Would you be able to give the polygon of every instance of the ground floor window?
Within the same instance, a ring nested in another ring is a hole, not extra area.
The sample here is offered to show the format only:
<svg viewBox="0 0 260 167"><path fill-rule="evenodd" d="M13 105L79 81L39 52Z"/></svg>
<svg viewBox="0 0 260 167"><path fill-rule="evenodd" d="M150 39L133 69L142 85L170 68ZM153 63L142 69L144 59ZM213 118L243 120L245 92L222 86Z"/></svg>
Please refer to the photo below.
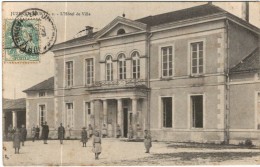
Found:
<svg viewBox="0 0 260 167"><path fill-rule="evenodd" d="M43 105L39 105L39 124L42 125L46 120L46 107L43 103Z"/></svg>
<svg viewBox="0 0 260 167"><path fill-rule="evenodd" d="M193 95L195 96L191 96L191 101L192 107L191 105L192 113L192 127L195 128L203 128L203 95Z"/></svg>
<svg viewBox="0 0 260 167"><path fill-rule="evenodd" d="M172 127L172 97L164 97L162 98L163 114L163 127Z"/></svg>
<svg viewBox="0 0 260 167"><path fill-rule="evenodd" d="M74 125L74 120L73 122L74 118L74 117L73 113L74 115L73 110L73 103L66 103L66 112L67 120L66 118L67 123L66 121L68 127L73 127Z"/></svg>
<svg viewBox="0 0 260 167"><path fill-rule="evenodd" d="M257 128L260 129L260 92L258 93L257 102L257 109L258 115L257 116L258 120L256 121L258 121Z"/></svg>
<svg viewBox="0 0 260 167"><path fill-rule="evenodd" d="M84 117L85 121L85 126L86 126L91 123L90 122L91 108L91 103L90 102L86 102L85 105L85 119Z"/></svg>

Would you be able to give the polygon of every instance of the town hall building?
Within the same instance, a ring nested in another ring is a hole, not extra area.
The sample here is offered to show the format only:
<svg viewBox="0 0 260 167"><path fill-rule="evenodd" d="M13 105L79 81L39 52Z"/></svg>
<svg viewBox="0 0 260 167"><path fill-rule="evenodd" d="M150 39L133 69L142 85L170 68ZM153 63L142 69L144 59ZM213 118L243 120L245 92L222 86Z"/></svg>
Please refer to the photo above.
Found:
<svg viewBox="0 0 260 167"><path fill-rule="evenodd" d="M207 4L143 18L135 20L131 20L125 17L117 17L101 30L93 33L93 27L87 26L83 36L55 45L52 49L55 61L55 72L54 76L24 91L27 95L26 106L26 125L28 129L47 120L54 136L60 123L70 130L72 136L79 136L82 128L91 124L95 130L101 130L104 125L108 128L108 137L115 137L117 125L121 128L122 137L127 137L130 126L133 130L135 138L142 137L142 132L146 129L150 130L154 140L205 142L224 142L236 143L249 139L259 143L260 134L260 29L249 23L247 19L242 19L212 4Z"/></svg>

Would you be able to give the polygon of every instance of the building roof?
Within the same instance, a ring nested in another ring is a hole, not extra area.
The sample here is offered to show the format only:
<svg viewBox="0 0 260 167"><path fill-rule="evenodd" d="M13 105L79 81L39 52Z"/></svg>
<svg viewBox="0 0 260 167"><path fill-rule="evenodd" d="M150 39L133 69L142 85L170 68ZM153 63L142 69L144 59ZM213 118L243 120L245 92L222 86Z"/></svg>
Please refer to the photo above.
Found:
<svg viewBox="0 0 260 167"><path fill-rule="evenodd" d="M50 78L45 80L23 91L24 92L34 91L49 90L54 90L54 77L52 77Z"/></svg>
<svg viewBox="0 0 260 167"><path fill-rule="evenodd" d="M154 26L162 25L167 23L171 23L199 18L209 16L220 14L229 14L229 15L239 19L242 21L242 19L232 14L217 6L208 3L203 5L197 6L192 7L180 10L170 12L156 15L152 16L150 16L144 17L133 21L139 22L151 27ZM76 38L57 44L52 47L52 51L60 48L70 47L86 43L86 41L95 41L95 35L99 32L97 31L87 35ZM244 24L249 24L247 25L258 29L259 30L258 28L245 21L243 21Z"/></svg>
<svg viewBox="0 0 260 167"><path fill-rule="evenodd" d="M230 70L231 73L246 72L255 71L260 70L260 53L259 48L257 48L252 52L245 58L235 66L232 68Z"/></svg>
<svg viewBox="0 0 260 167"><path fill-rule="evenodd" d="M25 98L15 99L5 99L4 97L3 102L3 110L25 110L26 108L26 100Z"/></svg>
<svg viewBox="0 0 260 167"><path fill-rule="evenodd" d="M156 26L162 24L184 20L200 17L206 16L209 15L223 13L227 13L226 11L216 6L209 4L204 4L206 5L202 5L184 9L176 11L160 14L152 16L145 17L140 19L137 19L136 21L144 23L150 26Z"/></svg>
<svg viewBox="0 0 260 167"><path fill-rule="evenodd" d="M149 26L154 26L167 23L179 21L189 19L206 16L209 15L220 13L226 13L226 11L216 6L209 4L204 4L206 5L202 5L189 8L171 12L146 17L135 20L135 21L143 23L148 25ZM93 36L98 32L93 32L93 33L66 41L55 45L52 47L52 51L58 48L62 48L73 45L90 40L93 40Z"/></svg>
<svg viewBox="0 0 260 167"><path fill-rule="evenodd" d="M52 50L54 50L61 47L64 48L62 47L67 47L72 45L79 44L83 42L85 42L89 40L92 40L94 35L99 31L95 32L94 32L87 35L72 39L61 43L57 44L52 47Z"/></svg>

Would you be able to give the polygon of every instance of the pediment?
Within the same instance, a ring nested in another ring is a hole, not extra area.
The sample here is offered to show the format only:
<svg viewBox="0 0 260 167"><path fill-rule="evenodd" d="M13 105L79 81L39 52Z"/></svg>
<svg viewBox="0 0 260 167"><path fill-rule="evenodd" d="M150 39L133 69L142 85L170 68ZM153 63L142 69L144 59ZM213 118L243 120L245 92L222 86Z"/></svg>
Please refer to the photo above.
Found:
<svg viewBox="0 0 260 167"><path fill-rule="evenodd" d="M142 32L146 31L146 24L145 24L131 20L120 17L118 17L115 19L105 27L96 34L96 38L100 39L112 37L121 36L128 34L133 34L138 32Z"/></svg>

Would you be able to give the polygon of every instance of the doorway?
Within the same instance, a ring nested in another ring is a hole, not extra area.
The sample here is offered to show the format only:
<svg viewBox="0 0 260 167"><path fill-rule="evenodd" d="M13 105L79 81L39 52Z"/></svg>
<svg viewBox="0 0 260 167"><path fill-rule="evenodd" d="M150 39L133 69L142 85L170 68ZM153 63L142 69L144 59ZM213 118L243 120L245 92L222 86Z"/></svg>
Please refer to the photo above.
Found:
<svg viewBox="0 0 260 167"><path fill-rule="evenodd" d="M123 119L124 117L123 126L123 136L127 138L128 130L128 108L123 108L123 114L124 112L123 116L124 114Z"/></svg>

